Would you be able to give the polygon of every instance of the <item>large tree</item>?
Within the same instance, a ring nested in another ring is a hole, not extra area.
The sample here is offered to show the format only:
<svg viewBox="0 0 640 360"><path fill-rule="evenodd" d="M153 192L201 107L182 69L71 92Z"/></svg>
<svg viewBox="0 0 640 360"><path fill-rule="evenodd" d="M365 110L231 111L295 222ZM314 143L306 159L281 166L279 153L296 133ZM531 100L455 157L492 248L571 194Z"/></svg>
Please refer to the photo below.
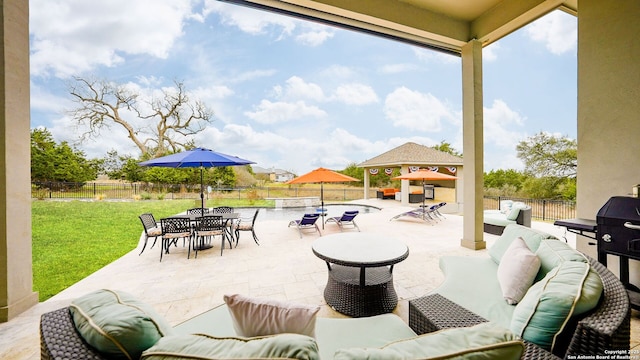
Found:
<svg viewBox="0 0 640 360"><path fill-rule="evenodd" d="M104 80L93 80L76 77L69 85L69 91L78 107L68 111L76 123L87 129L81 136L81 140L99 137L101 130L116 125L124 129L128 137L141 152L143 158L158 157L169 153L178 152L193 145L192 136L203 130L212 117L212 112L199 100L192 100L182 82L174 81L174 87L163 89L152 96L145 96L129 84L120 84Z"/></svg>
<svg viewBox="0 0 640 360"><path fill-rule="evenodd" d="M536 177L575 178L577 174L577 144L576 140L566 137L556 136L545 132L541 132L520 142L516 147L517 155L524 163L526 173Z"/></svg>
<svg viewBox="0 0 640 360"><path fill-rule="evenodd" d="M86 159L82 151L72 148L68 143L64 142L57 144L50 133L47 129L36 128L31 130L31 177L32 181L41 182L67 182L82 183L96 179L100 166L100 161Z"/></svg>

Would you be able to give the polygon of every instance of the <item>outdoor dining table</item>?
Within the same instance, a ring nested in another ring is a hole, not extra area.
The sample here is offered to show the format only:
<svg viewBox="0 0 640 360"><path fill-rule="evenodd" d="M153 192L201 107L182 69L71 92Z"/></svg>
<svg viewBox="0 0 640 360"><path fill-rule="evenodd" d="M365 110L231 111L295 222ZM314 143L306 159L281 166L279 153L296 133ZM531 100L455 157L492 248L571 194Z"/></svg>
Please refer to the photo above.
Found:
<svg viewBox="0 0 640 360"><path fill-rule="evenodd" d="M360 317L371 316L391 312L396 307L398 300L393 283L393 270L394 264L401 262L409 256L409 248L401 242L390 238L370 233L342 233L319 237L312 245L312 250L315 255L326 262L329 272L324 294L326 302L338 312L354 317Z"/></svg>
<svg viewBox="0 0 640 360"><path fill-rule="evenodd" d="M231 220L231 222L240 218L240 213L208 213L204 216L222 216L225 226L225 231L229 237L230 241L230 245L236 241L233 230L231 226L227 226ZM197 218L201 218L203 216L200 214L179 214L172 217L176 217L189 218L193 228ZM198 251L208 249L213 247L213 245L203 243L198 245Z"/></svg>

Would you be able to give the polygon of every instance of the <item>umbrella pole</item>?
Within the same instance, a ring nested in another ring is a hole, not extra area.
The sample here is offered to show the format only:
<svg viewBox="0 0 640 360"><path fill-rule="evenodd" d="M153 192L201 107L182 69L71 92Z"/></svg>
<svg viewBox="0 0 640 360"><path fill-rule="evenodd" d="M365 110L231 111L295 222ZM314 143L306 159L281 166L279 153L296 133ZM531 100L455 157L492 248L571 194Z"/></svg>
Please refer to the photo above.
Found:
<svg viewBox="0 0 640 360"><path fill-rule="evenodd" d="M200 195L201 199L201 213L203 217L204 215L204 196L203 191L204 193L203 182L203 166L200 167L201 177L201 191Z"/></svg>
<svg viewBox="0 0 640 360"><path fill-rule="evenodd" d="M425 189L424 187L425 183L423 178L423 184L422 182L423 188L422 206L423 218L423 222L425 219Z"/></svg>
<svg viewBox="0 0 640 360"><path fill-rule="evenodd" d="M321 181L321 207L320 212L321 216L322 228L324 231L324 207L323 190L323 184Z"/></svg>

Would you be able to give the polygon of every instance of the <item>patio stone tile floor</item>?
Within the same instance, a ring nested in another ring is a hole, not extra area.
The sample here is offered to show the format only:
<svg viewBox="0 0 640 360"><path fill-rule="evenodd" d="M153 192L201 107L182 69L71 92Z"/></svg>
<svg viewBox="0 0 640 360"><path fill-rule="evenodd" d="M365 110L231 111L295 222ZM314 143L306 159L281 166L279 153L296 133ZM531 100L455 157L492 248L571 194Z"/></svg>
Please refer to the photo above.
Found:
<svg viewBox="0 0 640 360"><path fill-rule="evenodd" d="M241 233L239 247L225 250L221 257L218 242L212 250L198 252L198 258L187 259L186 250L181 243L159 262L159 244L138 256L140 245L124 256L46 301L38 304L9 322L0 324L0 359L39 359L39 320L41 314L69 305L73 299L97 289L108 288L123 290L150 304L173 325L177 324L223 303L223 295L237 293L252 296L321 305L320 317L344 317L326 305L323 294L327 278L326 264L311 252L311 244L319 235L310 233L300 238L297 229L286 227L290 219L261 221L259 216L256 223L256 232L260 240L260 246L256 245L248 233ZM400 301L394 312L406 321L408 316L408 300L422 296L439 285L444 278L438 266L438 258L445 255L486 256L486 250L473 251L459 246L462 235L462 217L454 214L445 214L446 218L433 226L418 219L405 218L389 221L391 217L410 209L393 200L367 199L352 202L380 207L381 211L357 215L356 220L362 231L397 239L408 245L410 252L408 259L394 266L394 284ZM575 236L552 224L534 221L531 226L561 237L566 236L570 244L575 245ZM632 334L631 347L640 350L640 311L632 313ZM326 235L341 232L335 224L327 224L321 234ZM484 233L489 248L497 236ZM140 232L131 236L139 238Z"/></svg>

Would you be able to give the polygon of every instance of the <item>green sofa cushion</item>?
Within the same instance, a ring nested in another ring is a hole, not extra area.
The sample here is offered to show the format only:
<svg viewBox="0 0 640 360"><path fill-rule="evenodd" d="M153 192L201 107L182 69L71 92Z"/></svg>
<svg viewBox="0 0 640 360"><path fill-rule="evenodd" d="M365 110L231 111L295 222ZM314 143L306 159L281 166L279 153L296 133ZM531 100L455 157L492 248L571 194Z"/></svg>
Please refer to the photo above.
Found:
<svg viewBox="0 0 640 360"><path fill-rule="evenodd" d="M509 331L492 323L483 323L472 327L454 328L426 334L416 337L391 343L379 348L358 348L340 349L335 353L334 360L393 360L416 359L489 359L520 359L524 346L523 342Z"/></svg>
<svg viewBox="0 0 640 360"><path fill-rule="evenodd" d="M563 241L559 241L555 240L542 241L535 254L540 258L541 264L539 273L537 279L538 280L544 277L549 271L557 266L562 262L567 261L571 261L588 262L584 255L572 248L566 243Z"/></svg>
<svg viewBox="0 0 640 360"><path fill-rule="evenodd" d="M73 301L70 306L70 311L76 328L85 341L102 353L111 358L120 359L138 359L143 351L152 346L162 337L174 333L171 325L165 320L152 308L126 292L102 289L83 296Z"/></svg>
<svg viewBox="0 0 640 360"><path fill-rule="evenodd" d="M345 348L360 347L365 348L380 347L392 342L415 337L416 333L397 315L390 313L368 317L354 318L318 318L316 324L316 339L320 349L320 359L333 359L335 351L341 348Z"/></svg>
<svg viewBox="0 0 640 360"><path fill-rule="evenodd" d="M516 221L506 219L505 215L501 214L485 214L483 220L484 223L498 226L502 226L506 227L508 225L512 224L516 224Z"/></svg>
<svg viewBox="0 0 640 360"><path fill-rule="evenodd" d="M246 338L236 338L232 337L220 338L202 334L191 334L189 335L176 335L163 337L152 347L146 350L139 359L144 360L196 359L202 360L227 359L271 359L319 360L318 345L313 338L298 334L282 334L262 337Z"/></svg>
<svg viewBox="0 0 640 360"><path fill-rule="evenodd" d="M498 264L488 257L442 256L439 262L440 267L445 275L445 280L433 291L486 319L490 320L505 328L509 328L515 306L508 304L504 299L497 275Z"/></svg>
<svg viewBox="0 0 640 360"><path fill-rule="evenodd" d="M522 237L531 251L536 252L540 244L543 239L555 239L555 237L547 233L529 228L518 224L511 224L506 226L502 234L488 250L490 256L496 264L499 264L500 260L513 240L518 237Z"/></svg>
<svg viewBox="0 0 640 360"><path fill-rule="evenodd" d="M522 300L515 308L510 329L524 339L532 342L548 350L553 350L557 336L562 330L571 316L577 313L577 305L582 299L581 311L587 311L596 306L602 289L602 282L599 287L596 279L591 276L592 274L599 278L591 269L588 263L577 261L564 261L548 272L543 279L533 284Z"/></svg>

